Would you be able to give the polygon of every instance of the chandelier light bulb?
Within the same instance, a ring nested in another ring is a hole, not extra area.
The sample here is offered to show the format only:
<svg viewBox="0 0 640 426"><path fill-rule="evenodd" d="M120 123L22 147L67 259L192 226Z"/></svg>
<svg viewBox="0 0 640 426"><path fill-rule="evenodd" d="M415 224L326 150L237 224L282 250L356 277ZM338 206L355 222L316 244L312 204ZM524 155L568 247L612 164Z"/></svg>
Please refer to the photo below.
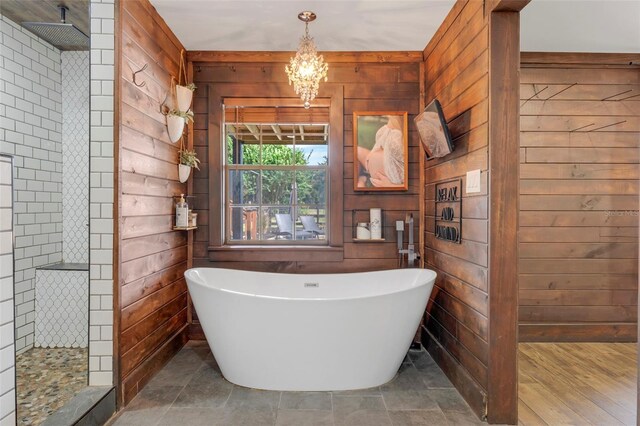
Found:
<svg viewBox="0 0 640 426"><path fill-rule="evenodd" d="M300 96L304 103L305 108L309 108L312 100L317 96L319 87L320 80L327 81L328 65L325 63L322 55L318 55L316 47L312 38L309 33L308 26L309 22L315 20L316 16L313 12L306 11L299 13L298 18L305 23L305 33L301 39L296 55L290 59L290 63L285 68L290 85L293 84L295 93Z"/></svg>

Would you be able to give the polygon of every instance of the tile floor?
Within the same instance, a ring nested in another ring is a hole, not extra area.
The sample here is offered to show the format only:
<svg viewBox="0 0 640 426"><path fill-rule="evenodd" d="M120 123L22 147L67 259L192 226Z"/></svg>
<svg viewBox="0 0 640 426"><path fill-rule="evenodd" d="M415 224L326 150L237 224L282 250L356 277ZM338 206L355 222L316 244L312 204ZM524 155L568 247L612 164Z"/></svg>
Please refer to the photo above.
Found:
<svg viewBox="0 0 640 426"><path fill-rule="evenodd" d="M114 426L180 425L184 426L217 425L339 426L414 425L472 425L481 424L462 398L426 352L411 351L399 371L395 379L381 387L363 390L340 392L285 392L263 391L236 386L224 380L208 347L201 342L190 342L153 378L128 406L112 419L108 424Z"/></svg>
<svg viewBox="0 0 640 426"><path fill-rule="evenodd" d="M60 408L81 390L87 386L87 380L88 358L87 349L75 348L34 348L16 356L17 402L18 411L17 416L17 425L39 425L50 415Z"/></svg>

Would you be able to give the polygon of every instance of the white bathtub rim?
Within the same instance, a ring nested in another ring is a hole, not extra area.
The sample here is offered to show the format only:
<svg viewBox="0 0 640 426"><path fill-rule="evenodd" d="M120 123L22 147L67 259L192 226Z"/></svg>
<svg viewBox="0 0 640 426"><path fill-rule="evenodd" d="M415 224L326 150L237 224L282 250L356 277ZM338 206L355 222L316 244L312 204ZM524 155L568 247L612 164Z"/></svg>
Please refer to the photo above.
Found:
<svg viewBox="0 0 640 426"><path fill-rule="evenodd" d="M209 285L201 280L190 277L187 281L188 286L192 283L206 288L209 290L238 296L258 298L272 300L295 301L326 302L356 300L364 300L388 296L413 291L421 287L432 285L437 277L436 271L428 269L420 269L420 271L426 271L431 272L431 277L415 286L411 286L395 291L378 294L374 294L361 296L337 297L297 297L277 296L251 293L240 291L220 288ZM321 274L299 274L279 273L237 270L226 268L204 267L198 268L191 268L184 272L185 279L189 275L193 275L195 270L202 269L213 269L222 271L245 272L252 272L263 273L273 275L301 276L316 275L325 275L329 277L332 275L352 275L399 270L405 269L398 269L375 271L331 274L333 273Z"/></svg>

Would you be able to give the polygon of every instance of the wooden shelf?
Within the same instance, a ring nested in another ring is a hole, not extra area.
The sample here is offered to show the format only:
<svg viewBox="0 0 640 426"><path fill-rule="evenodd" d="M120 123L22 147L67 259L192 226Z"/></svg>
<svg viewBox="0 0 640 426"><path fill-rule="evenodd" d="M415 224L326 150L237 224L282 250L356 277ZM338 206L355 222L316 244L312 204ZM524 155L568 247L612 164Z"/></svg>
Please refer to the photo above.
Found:
<svg viewBox="0 0 640 426"><path fill-rule="evenodd" d="M382 238L383 239L361 239L353 238L352 242L353 241L355 243L381 243L386 242L386 239Z"/></svg>
<svg viewBox="0 0 640 426"><path fill-rule="evenodd" d="M187 231L194 230L198 228L197 226L191 227L179 227L175 226L174 225L173 230L183 230Z"/></svg>

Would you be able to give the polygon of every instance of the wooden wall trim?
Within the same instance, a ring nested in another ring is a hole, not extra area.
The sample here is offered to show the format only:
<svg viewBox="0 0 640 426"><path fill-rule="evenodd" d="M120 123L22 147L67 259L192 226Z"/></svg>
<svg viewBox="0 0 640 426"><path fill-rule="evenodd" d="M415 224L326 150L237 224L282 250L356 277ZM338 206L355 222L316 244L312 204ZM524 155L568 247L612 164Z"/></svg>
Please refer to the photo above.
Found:
<svg viewBox="0 0 640 426"><path fill-rule="evenodd" d="M343 231L343 184L344 176L342 140L344 122L343 99L344 88L342 84L328 83L321 86L318 97L330 99L330 142L334 147L328 151L330 157L329 184L331 194L330 213L329 217L330 225L329 246L317 247L309 246L283 254L277 252L287 249L269 246L264 252L251 247L233 246L225 247L224 227L222 212L224 208L224 192L221 184L224 180L224 170L222 162L222 151L219 145L223 134L220 125L222 121L222 103L224 98L245 97L284 98L285 94L292 93L288 85L279 83L266 84L246 83L223 83L210 86L208 99L209 105L208 140L209 156L208 160L209 180L209 199L212 203L209 208L209 248L211 260L230 261L242 260L253 251L255 261L276 261L282 259L306 261L323 258L323 261L342 261ZM334 249L340 248L340 254Z"/></svg>
<svg viewBox="0 0 640 426"><path fill-rule="evenodd" d="M520 56L521 64L551 64L574 65L640 65L640 53L596 53L574 52L521 52Z"/></svg>
<svg viewBox="0 0 640 426"><path fill-rule="evenodd" d="M488 10L494 12L518 12L524 8L531 0L488 0Z"/></svg>
<svg viewBox="0 0 640 426"><path fill-rule="evenodd" d="M595 324L583 323L555 324L543 323L521 323L519 326L519 342L627 342L637 342L637 324L625 323L599 323Z"/></svg>
<svg viewBox="0 0 640 426"><path fill-rule="evenodd" d="M425 224L425 202L424 202L426 194L425 187L426 182L425 171L425 166L426 156L422 147L422 143L420 143L419 154L419 168L420 172L419 179L419 201L419 235L418 248L420 259L420 267L424 269L425 263L425 233L426 229ZM419 107L421 113L426 107L425 97L426 93L426 67L423 60L420 64L420 89L419 94L420 98Z"/></svg>
<svg viewBox="0 0 640 426"><path fill-rule="evenodd" d="M188 61L202 63L254 63L258 62L267 63L288 63L295 52L235 51L189 51L187 54ZM418 63L422 61L422 52L418 51L395 51L363 52L345 52L326 51L321 53L327 63Z"/></svg>
<svg viewBox="0 0 640 426"><path fill-rule="evenodd" d="M113 298L112 302L113 312L113 382L116 388L116 409L122 406L124 402L121 390L122 384L122 378L120 372L120 359L121 313L121 294L120 283L118 279L113 279ZM114 84L114 159L114 166L117 172L113 174L114 201L113 206L113 218L120 218L121 206L121 197L119 197L121 186L119 175L121 168L120 148L121 126L120 120L122 107L121 98L121 86L116 78ZM123 8L121 2L115 2L114 39L114 75L119 77L122 73L123 64L122 51L122 30ZM120 221L114 221L113 238L113 277L119 278L121 264L120 243L121 238Z"/></svg>
<svg viewBox="0 0 640 426"><path fill-rule="evenodd" d="M517 424L518 394L517 379L518 269L519 145L519 52L519 13L510 11L498 12L493 11L489 20L489 187L490 195L489 218L489 326L488 405L487 410L489 423Z"/></svg>

